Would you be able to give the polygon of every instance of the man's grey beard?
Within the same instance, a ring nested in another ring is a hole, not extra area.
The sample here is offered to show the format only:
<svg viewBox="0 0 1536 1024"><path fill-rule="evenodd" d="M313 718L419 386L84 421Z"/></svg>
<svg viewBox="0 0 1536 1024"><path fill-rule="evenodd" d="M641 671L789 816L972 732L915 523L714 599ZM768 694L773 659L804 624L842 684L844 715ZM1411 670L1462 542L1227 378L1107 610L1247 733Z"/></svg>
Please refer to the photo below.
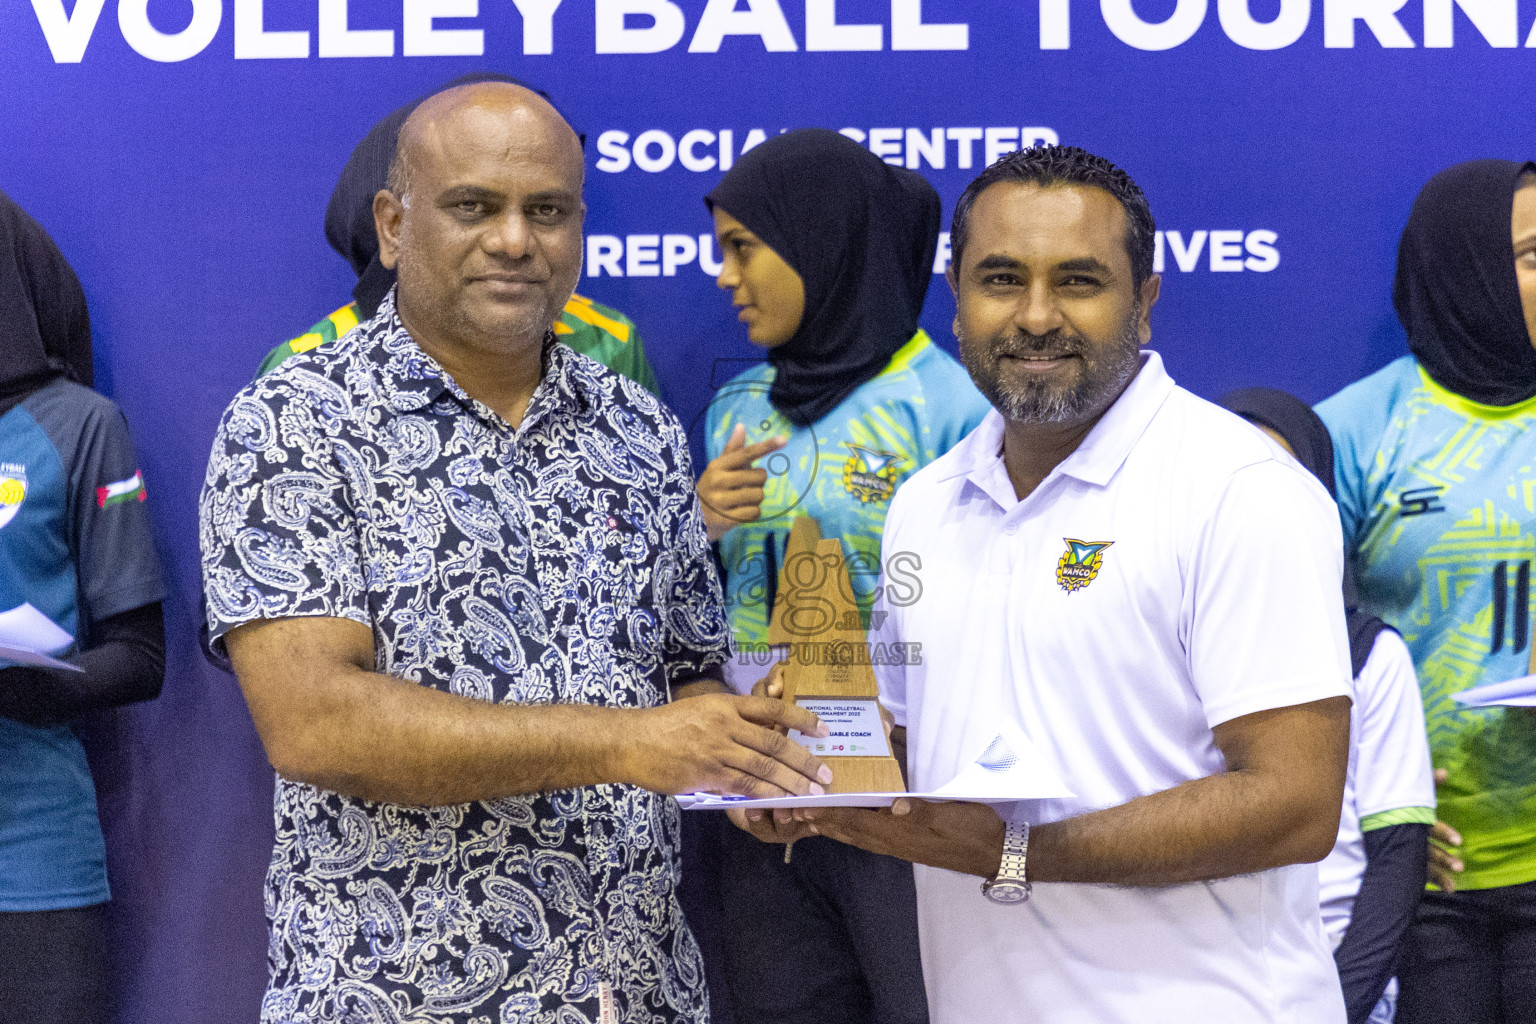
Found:
<svg viewBox="0 0 1536 1024"><path fill-rule="evenodd" d="M1097 351L1078 337L1057 334L977 340L959 336L960 357L977 387L1007 421L1040 424L1080 422L1108 409L1139 369L1139 302L1135 303L1116 342ZM1084 359L1083 377L1075 387L1055 388L1040 382L1004 383L997 372L1001 356L1023 353L1077 355ZM976 352L983 345L984 353Z"/></svg>

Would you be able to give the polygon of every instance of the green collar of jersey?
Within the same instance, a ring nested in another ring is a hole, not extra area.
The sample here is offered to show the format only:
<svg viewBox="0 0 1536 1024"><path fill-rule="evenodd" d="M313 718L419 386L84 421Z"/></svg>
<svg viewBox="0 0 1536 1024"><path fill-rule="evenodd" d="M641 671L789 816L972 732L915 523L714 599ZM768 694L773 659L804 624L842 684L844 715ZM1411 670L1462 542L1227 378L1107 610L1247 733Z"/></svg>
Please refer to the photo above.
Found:
<svg viewBox="0 0 1536 1024"><path fill-rule="evenodd" d="M1421 365L1415 363L1425 389L1436 402L1468 417L1486 420L1505 420L1536 412L1536 396L1510 406L1494 406L1478 403L1448 390L1433 380Z"/></svg>
<svg viewBox="0 0 1536 1024"><path fill-rule="evenodd" d="M931 340L924 330L920 328L914 336L895 353L880 375L890 374L907 369L918 355L930 344Z"/></svg>

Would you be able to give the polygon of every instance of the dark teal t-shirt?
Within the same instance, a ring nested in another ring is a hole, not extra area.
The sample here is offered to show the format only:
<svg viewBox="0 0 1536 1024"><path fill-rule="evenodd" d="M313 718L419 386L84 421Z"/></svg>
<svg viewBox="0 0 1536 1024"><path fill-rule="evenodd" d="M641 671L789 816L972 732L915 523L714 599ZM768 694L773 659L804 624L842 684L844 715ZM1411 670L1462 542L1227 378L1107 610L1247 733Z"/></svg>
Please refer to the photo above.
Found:
<svg viewBox="0 0 1536 1024"><path fill-rule="evenodd" d="M123 417L110 401L82 386L63 380L51 383L0 417L0 612L28 603L77 639L67 652L89 646L91 624L163 599L163 587L153 546L142 481ZM53 910L97 904L108 899L104 844L98 821L94 786L80 742L71 726L36 727L0 717L0 912Z"/></svg>

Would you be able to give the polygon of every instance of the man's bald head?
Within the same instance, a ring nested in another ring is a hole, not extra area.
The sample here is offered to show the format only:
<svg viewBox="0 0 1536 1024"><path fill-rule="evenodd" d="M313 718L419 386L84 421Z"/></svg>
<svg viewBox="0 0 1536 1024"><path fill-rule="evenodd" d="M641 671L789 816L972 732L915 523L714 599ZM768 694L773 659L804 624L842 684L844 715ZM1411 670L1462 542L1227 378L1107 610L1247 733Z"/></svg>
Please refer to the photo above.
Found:
<svg viewBox="0 0 1536 1024"><path fill-rule="evenodd" d="M418 152L422 147L440 145L457 131L483 127L487 119L501 119L500 124L521 128L538 141L560 148L562 139L573 144L575 164L584 170L579 137L548 100L531 89L509 82L489 81L472 83L444 90L423 100L402 125L398 137L395 156L389 168L387 188L407 202L413 163L420 159Z"/></svg>
<svg viewBox="0 0 1536 1024"><path fill-rule="evenodd" d="M408 330L429 353L446 360L453 350L494 359L531 353L536 363L540 345L575 287L581 269L584 161L579 138L547 100L526 88L506 82L480 82L449 89L422 102L402 126L387 188L374 197L374 214L382 266L397 270L397 306Z"/></svg>

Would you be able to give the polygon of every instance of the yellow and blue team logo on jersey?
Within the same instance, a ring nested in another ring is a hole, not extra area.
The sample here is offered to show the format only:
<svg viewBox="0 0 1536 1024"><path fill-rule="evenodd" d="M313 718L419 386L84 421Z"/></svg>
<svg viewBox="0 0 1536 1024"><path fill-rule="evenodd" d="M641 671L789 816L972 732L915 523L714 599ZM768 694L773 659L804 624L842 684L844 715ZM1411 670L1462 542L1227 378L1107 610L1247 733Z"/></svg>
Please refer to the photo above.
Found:
<svg viewBox="0 0 1536 1024"><path fill-rule="evenodd" d="M1088 542L1064 537L1068 549L1057 562L1056 577L1058 583L1068 594L1084 588L1096 578L1103 564L1104 551L1114 542Z"/></svg>
<svg viewBox="0 0 1536 1024"><path fill-rule="evenodd" d="M844 464L842 481L846 491L863 503L888 501L894 493L899 468L906 460L904 456L844 442L853 453Z"/></svg>
<svg viewBox="0 0 1536 1024"><path fill-rule="evenodd" d="M5 527L16 515L27 494L27 481L25 467L18 464L0 462L0 528Z"/></svg>

